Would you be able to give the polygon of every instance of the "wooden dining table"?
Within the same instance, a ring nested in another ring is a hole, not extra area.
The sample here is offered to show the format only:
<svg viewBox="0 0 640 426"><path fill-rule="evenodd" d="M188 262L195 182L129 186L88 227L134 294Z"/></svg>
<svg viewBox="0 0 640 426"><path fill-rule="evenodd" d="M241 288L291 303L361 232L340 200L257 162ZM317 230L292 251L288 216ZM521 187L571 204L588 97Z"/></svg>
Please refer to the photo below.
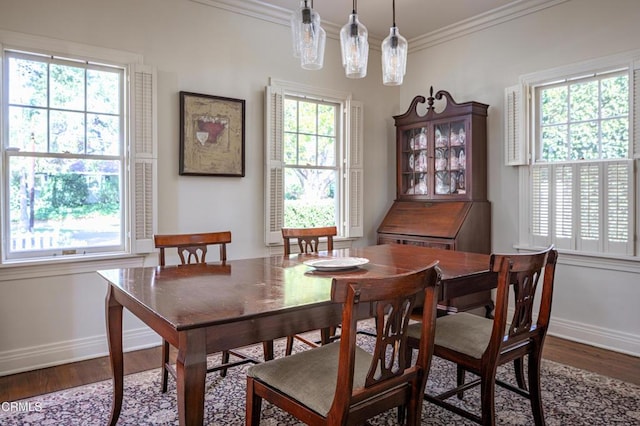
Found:
<svg viewBox="0 0 640 426"><path fill-rule="evenodd" d="M206 364L207 354L267 341L286 336L336 325L341 321L342 306L330 302L331 284L333 276L378 277L414 271L438 259L441 272L440 301L492 288L495 284L491 278L488 255L404 245L377 245L358 248L341 249L310 254L233 260L220 264L125 268L97 271L108 283L106 302L107 334L114 387L110 424L115 426L122 408L124 378L123 373L122 316L125 308L178 349L176 365L179 425L203 425ZM320 271L303 263L319 257L355 257L368 259L368 263L353 269L340 271Z"/></svg>

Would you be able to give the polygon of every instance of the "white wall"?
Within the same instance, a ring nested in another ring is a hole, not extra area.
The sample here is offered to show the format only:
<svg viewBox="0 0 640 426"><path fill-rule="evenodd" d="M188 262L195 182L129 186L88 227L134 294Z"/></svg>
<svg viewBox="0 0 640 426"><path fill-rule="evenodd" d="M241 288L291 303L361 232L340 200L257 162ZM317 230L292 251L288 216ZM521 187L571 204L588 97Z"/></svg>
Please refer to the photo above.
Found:
<svg viewBox="0 0 640 426"><path fill-rule="evenodd" d="M291 56L289 27L186 0L55 0L0 0L0 30L14 31L143 54L145 63L158 67L159 97L159 232L186 232L230 228L234 237L228 251L230 259L267 255L263 242L263 93L269 77L353 93L365 106L365 238L355 244L375 243L375 231L395 196L395 134L392 115L404 112L415 94L427 94L429 85L449 91L458 102L476 100L491 105L489 112L489 197L493 204L493 248L500 251L510 251L517 238L517 211L513 211L517 197L517 171L502 165L502 99L504 87L516 83L520 74L639 47L640 29L634 20L640 15L640 3L635 0L576 0L411 54L405 84L399 89L381 85L379 52L370 51L369 76L363 80L346 80L340 65L338 40L329 38L323 71L303 71ZM105 354L104 309L105 284L91 271L71 275L63 268L41 272L38 278L0 267L0 375ZM558 273L554 318L564 335L640 355L640 339L638 310L627 307L629 300L638 300L637 273L619 273L612 280L610 271L593 271L561 264ZM178 176L178 92L182 90L246 100L246 178ZM159 343L159 339L131 317L125 317L125 349ZM116 261L101 265L102 269L119 265Z"/></svg>
<svg viewBox="0 0 640 426"><path fill-rule="evenodd" d="M416 94L428 94L428 86L449 91L457 102L478 101L491 105L488 112L488 197L492 204L492 245L495 252L512 252L518 241L518 168L504 166L503 129L503 104L504 88L518 83L519 76L640 48L640 0L571 0L540 11L467 35L461 36L414 53L410 56L405 84L401 88L400 103L405 109ZM569 260L560 255L552 313L551 333L640 356L640 311L632 305L640 299L640 265L631 265L631 273L622 270L630 265L615 264L609 269L594 268L578 260Z"/></svg>

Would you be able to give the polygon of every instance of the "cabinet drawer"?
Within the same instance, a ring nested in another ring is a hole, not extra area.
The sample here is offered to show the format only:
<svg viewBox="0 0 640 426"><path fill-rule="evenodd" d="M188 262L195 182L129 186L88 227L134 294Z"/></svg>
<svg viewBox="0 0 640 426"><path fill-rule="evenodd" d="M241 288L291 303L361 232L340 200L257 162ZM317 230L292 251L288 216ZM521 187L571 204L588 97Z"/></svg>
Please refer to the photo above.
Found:
<svg viewBox="0 0 640 426"><path fill-rule="evenodd" d="M404 244L421 246L440 249L449 250L453 250L455 246L454 241L450 240L434 240L427 239L423 240L406 240L403 242Z"/></svg>
<svg viewBox="0 0 640 426"><path fill-rule="evenodd" d="M378 244L400 244L413 245L434 248L449 250L455 250L455 241L450 239L441 239L422 237L414 237L405 235L385 234L378 234Z"/></svg>
<svg viewBox="0 0 640 426"><path fill-rule="evenodd" d="M378 234L378 237L377 244L402 244L402 240L400 237L387 234Z"/></svg>

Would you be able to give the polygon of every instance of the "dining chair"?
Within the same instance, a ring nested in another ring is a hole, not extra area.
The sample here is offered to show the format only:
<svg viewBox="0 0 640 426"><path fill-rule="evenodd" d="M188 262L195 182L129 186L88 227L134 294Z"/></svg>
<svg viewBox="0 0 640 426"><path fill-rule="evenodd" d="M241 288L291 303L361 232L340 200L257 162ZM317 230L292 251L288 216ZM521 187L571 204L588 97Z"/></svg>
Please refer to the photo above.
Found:
<svg viewBox="0 0 640 426"><path fill-rule="evenodd" d="M231 243L231 231L219 232L165 235L154 235L155 246L159 251L159 266L165 267L165 250L169 248L176 248L181 265L203 264L207 262L206 258L208 246L219 246L219 262L224 265L227 259L226 244ZM220 364L207 369L207 373L221 370L221 376L225 378L228 368L247 363L256 363L260 361L236 351L229 350L222 352L222 359ZM170 343L163 339L162 352L162 372L161 385L163 394L167 391L169 373L176 379L176 371L170 360ZM265 346L265 359L269 359L269 348ZM230 355L237 357L238 361L230 362Z"/></svg>
<svg viewBox="0 0 640 426"><path fill-rule="evenodd" d="M423 394L431 360L436 311L437 287L440 277L437 261L420 270L386 277L337 277L332 279L331 302L342 304L342 333L339 341L249 367L247 377L246 426L259 426L262 400L266 400L308 425L341 425L362 424L369 418L396 407L410 426L420 424ZM415 362L408 357L407 332L411 313L416 302L425 304L420 328L421 338ZM376 337L372 354L356 344L358 318L366 311L375 321Z"/></svg>
<svg viewBox="0 0 640 426"><path fill-rule="evenodd" d="M293 252L292 247L296 242L298 247L299 253L315 253L319 251L321 239L326 239L326 249L329 251L333 250L333 237L337 235L337 229L334 225L329 227L301 228L282 228L281 230L284 243L284 255L287 256ZM311 341L299 335L287 336L285 352L288 357L292 352L294 339L298 340L312 347L317 347L319 342ZM334 333L335 327L321 330L321 342L326 342L331 339Z"/></svg>
<svg viewBox="0 0 640 426"><path fill-rule="evenodd" d="M540 386L540 369L543 345L548 327L551 309L555 270L558 252L551 246L541 252L528 254L492 254L490 260L490 270L497 283L495 317L491 319L465 312L439 317L436 322L434 355L457 364L456 388L436 395L425 393L425 399L466 418L484 425L495 425L495 408L494 399L495 383L530 400L534 419L536 425L545 425ZM464 391L480 384L481 404L481 416L445 401L455 395L463 400ZM517 386L495 378L498 366L513 361ZM409 345L415 348L420 345L420 325L411 325L409 329ZM534 302L539 282L542 276L542 286L538 308ZM514 304L512 314L508 315L510 288L512 290ZM524 355L528 358L528 388L525 380L524 369ZM471 382L465 382L466 371L479 376Z"/></svg>

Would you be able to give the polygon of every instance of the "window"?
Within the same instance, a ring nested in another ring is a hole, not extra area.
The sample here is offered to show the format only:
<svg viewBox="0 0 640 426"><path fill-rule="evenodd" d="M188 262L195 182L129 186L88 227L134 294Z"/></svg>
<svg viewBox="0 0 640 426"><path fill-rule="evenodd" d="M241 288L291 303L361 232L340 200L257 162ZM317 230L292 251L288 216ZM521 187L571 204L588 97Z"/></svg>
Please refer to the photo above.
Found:
<svg viewBox="0 0 640 426"><path fill-rule="evenodd" d="M635 68L631 58L616 57L593 63L523 77L523 92L531 103L523 107L511 105L520 98L519 92L507 88L507 164L513 164L517 158L528 158L517 150L530 145L530 162L521 171L521 178L527 182L521 196L521 220L527 224L521 226L521 240L524 245L543 246L553 243L559 248L577 253L634 256L637 227L635 209L638 181L636 160L638 141L633 141L634 130L638 135L640 123L633 118L634 109L637 117L640 99L634 99L633 87L640 88L640 71ZM530 139L528 144L516 139L520 123L526 123L522 126Z"/></svg>
<svg viewBox="0 0 640 426"><path fill-rule="evenodd" d="M60 256L84 256L92 254L144 252L152 248L155 172L153 81L153 71L143 66L131 66L106 60L88 60L71 54L63 56L31 49L5 47L3 51L2 150L2 260L6 262L25 259L50 259Z"/></svg>
<svg viewBox="0 0 640 426"><path fill-rule="evenodd" d="M553 162L616 159L628 158L629 148L629 72L614 72L543 86L536 87L537 131L539 152L535 155L539 162Z"/></svg>
<svg viewBox="0 0 640 426"><path fill-rule="evenodd" d="M348 94L337 93L284 82L273 82L267 87L266 100L266 119L267 127L265 192L266 244L278 244L282 242L280 228L285 227L300 227L337 226L339 237L362 237L362 154L361 150L362 124L362 108L360 104L351 100Z"/></svg>
<svg viewBox="0 0 640 426"><path fill-rule="evenodd" d="M336 162L338 144L337 131L339 104L303 99L285 95L284 118L284 227L310 227L333 226L339 221L339 206L337 194L339 178L339 170Z"/></svg>

